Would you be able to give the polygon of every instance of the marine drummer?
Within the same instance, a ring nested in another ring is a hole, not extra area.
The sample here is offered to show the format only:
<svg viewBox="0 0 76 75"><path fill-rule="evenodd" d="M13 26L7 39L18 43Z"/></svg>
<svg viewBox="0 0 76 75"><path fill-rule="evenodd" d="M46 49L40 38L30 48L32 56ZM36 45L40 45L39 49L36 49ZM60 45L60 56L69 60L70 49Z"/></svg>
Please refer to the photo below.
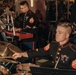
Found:
<svg viewBox="0 0 76 75"><path fill-rule="evenodd" d="M67 22L62 22L57 25L57 26L55 38L55 41L53 41L47 45L43 48L39 49L36 49L32 51L20 53L16 53L12 55L14 56L12 56L14 60L15 59L23 57L27 57L24 59L29 58L38 57L47 56L48 55L52 57L52 64L54 64L53 68L64 69L73 69L75 68L71 65L76 64L74 62L76 59L76 46L71 43L70 44L69 38L72 31L72 24Z"/></svg>

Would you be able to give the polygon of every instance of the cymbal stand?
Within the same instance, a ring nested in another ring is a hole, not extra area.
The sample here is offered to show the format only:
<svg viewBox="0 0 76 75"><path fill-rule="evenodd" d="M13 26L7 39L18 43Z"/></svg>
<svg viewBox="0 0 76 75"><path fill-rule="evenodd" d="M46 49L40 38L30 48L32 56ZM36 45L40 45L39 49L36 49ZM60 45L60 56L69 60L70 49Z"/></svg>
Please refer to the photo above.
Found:
<svg viewBox="0 0 76 75"><path fill-rule="evenodd" d="M13 30L13 34L15 37L15 32L14 25L12 13L11 14L11 21Z"/></svg>
<svg viewBox="0 0 76 75"><path fill-rule="evenodd" d="M5 42L8 42L6 35L4 31L2 31L1 34Z"/></svg>
<svg viewBox="0 0 76 75"><path fill-rule="evenodd" d="M15 32L14 25L12 13L11 14L11 20L13 32L13 38L15 36ZM12 37L12 41L13 43L13 39Z"/></svg>
<svg viewBox="0 0 76 75"><path fill-rule="evenodd" d="M7 12L11 12L7 9L6 8L7 20L8 30L9 32L9 13Z"/></svg>
<svg viewBox="0 0 76 75"><path fill-rule="evenodd" d="M9 72L11 70L14 65L15 64L12 64L9 69Z"/></svg>
<svg viewBox="0 0 76 75"><path fill-rule="evenodd" d="M7 37L5 33L5 29L2 25L0 26L2 31L1 34L3 38L4 41L8 42ZM8 10L6 8L7 18L9 24L9 19ZM8 26L9 26L9 25L8 24Z"/></svg>
<svg viewBox="0 0 76 75"><path fill-rule="evenodd" d="M9 63L5 64L5 68L6 67L11 63L7 62Z"/></svg>
<svg viewBox="0 0 76 75"><path fill-rule="evenodd" d="M7 37L5 33L5 28L4 30L3 26L1 26L2 31L1 34L3 38L4 41L8 42L8 41ZM10 12L9 14L9 9L6 9L7 18L7 22L8 30L9 32L9 16Z"/></svg>

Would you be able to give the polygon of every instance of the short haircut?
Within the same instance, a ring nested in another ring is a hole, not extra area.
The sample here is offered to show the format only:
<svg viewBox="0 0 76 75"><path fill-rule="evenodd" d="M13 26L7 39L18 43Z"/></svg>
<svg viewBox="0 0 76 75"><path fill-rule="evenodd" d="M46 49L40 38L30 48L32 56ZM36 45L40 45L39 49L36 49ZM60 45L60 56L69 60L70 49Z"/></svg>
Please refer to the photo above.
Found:
<svg viewBox="0 0 76 75"><path fill-rule="evenodd" d="M72 28L73 24L68 22L61 22L56 26L59 26L63 27L67 29L68 34L71 34L72 32Z"/></svg>
<svg viewBox="0 0 76 75"><path fill-rule="evenodd" d="M27 1L23 1L19 4L22 5L27 5L29 8L29 5Z"/></svg>

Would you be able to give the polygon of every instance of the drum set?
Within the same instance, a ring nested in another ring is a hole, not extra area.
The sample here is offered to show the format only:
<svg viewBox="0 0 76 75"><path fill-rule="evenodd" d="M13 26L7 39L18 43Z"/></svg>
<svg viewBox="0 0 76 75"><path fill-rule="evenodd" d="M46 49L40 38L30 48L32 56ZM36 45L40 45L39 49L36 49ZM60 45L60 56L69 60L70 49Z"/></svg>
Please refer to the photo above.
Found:
<svg viewBox="0 0 76 75"><path fill-rule="evenodd" d="M31 75L30 71L30 67L39 67L39 65L37 65L30 63L22 63L16 60L12 59L12 55L17 52L22 52L18 47L8 42L0 41L0 75Z"/></svg>

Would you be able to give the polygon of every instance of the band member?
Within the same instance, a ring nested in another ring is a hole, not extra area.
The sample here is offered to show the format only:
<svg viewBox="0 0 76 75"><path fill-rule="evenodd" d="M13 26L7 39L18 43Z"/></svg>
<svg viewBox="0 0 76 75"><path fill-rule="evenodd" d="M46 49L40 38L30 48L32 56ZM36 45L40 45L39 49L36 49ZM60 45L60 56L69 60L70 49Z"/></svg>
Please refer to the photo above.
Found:
<svg viewBox="0 0 76 75"><path fill-rule="evenodd" d="M16 32L20 32L31 33L33 34L33 38L29 40L26 40L30 42L31 40L31 42L34 41L35 41L35 40L37 36L36 37L37 33L37 19L35 13L34 13L29 9L29 5L27 1L22 1L19 6L20 6L21 14L20 12L19 16L16 17L14 23L14 28ZM11 28L10 31L13 31L13 28Z"/></svg>
<svg viewBox="0 0 76 75"><path fill-rule="evenodd" d="M27 1L23 1L20 3L20 7L21 13L19 14L20 15L16 17L14 23L15 27L15 31L19 31L28 29L32 29L36 28L36 17L34 13L29 9L29 5ZM12 27L11 30L12 32Z"/></svg>
<svg viewBox="0 0 76 75"><path fill-rule="evenodd" d="M43 48L41 49L37 49L32 51L20 53L17 53L13 54L13 59L15 59L23 57L31 58L34 57L38 57L47 56L47 55L51 56L53 60L54 68L65 69L72 69L73 68L72 65L74 63L72 63L76 58L76 46L75 46L71 43L69 41L69 37L72 31L72 27L71 29L72 24L67 22L61 22L63 23L59 23L57 26L55 40L57 41L53 41Z"/></svg>

